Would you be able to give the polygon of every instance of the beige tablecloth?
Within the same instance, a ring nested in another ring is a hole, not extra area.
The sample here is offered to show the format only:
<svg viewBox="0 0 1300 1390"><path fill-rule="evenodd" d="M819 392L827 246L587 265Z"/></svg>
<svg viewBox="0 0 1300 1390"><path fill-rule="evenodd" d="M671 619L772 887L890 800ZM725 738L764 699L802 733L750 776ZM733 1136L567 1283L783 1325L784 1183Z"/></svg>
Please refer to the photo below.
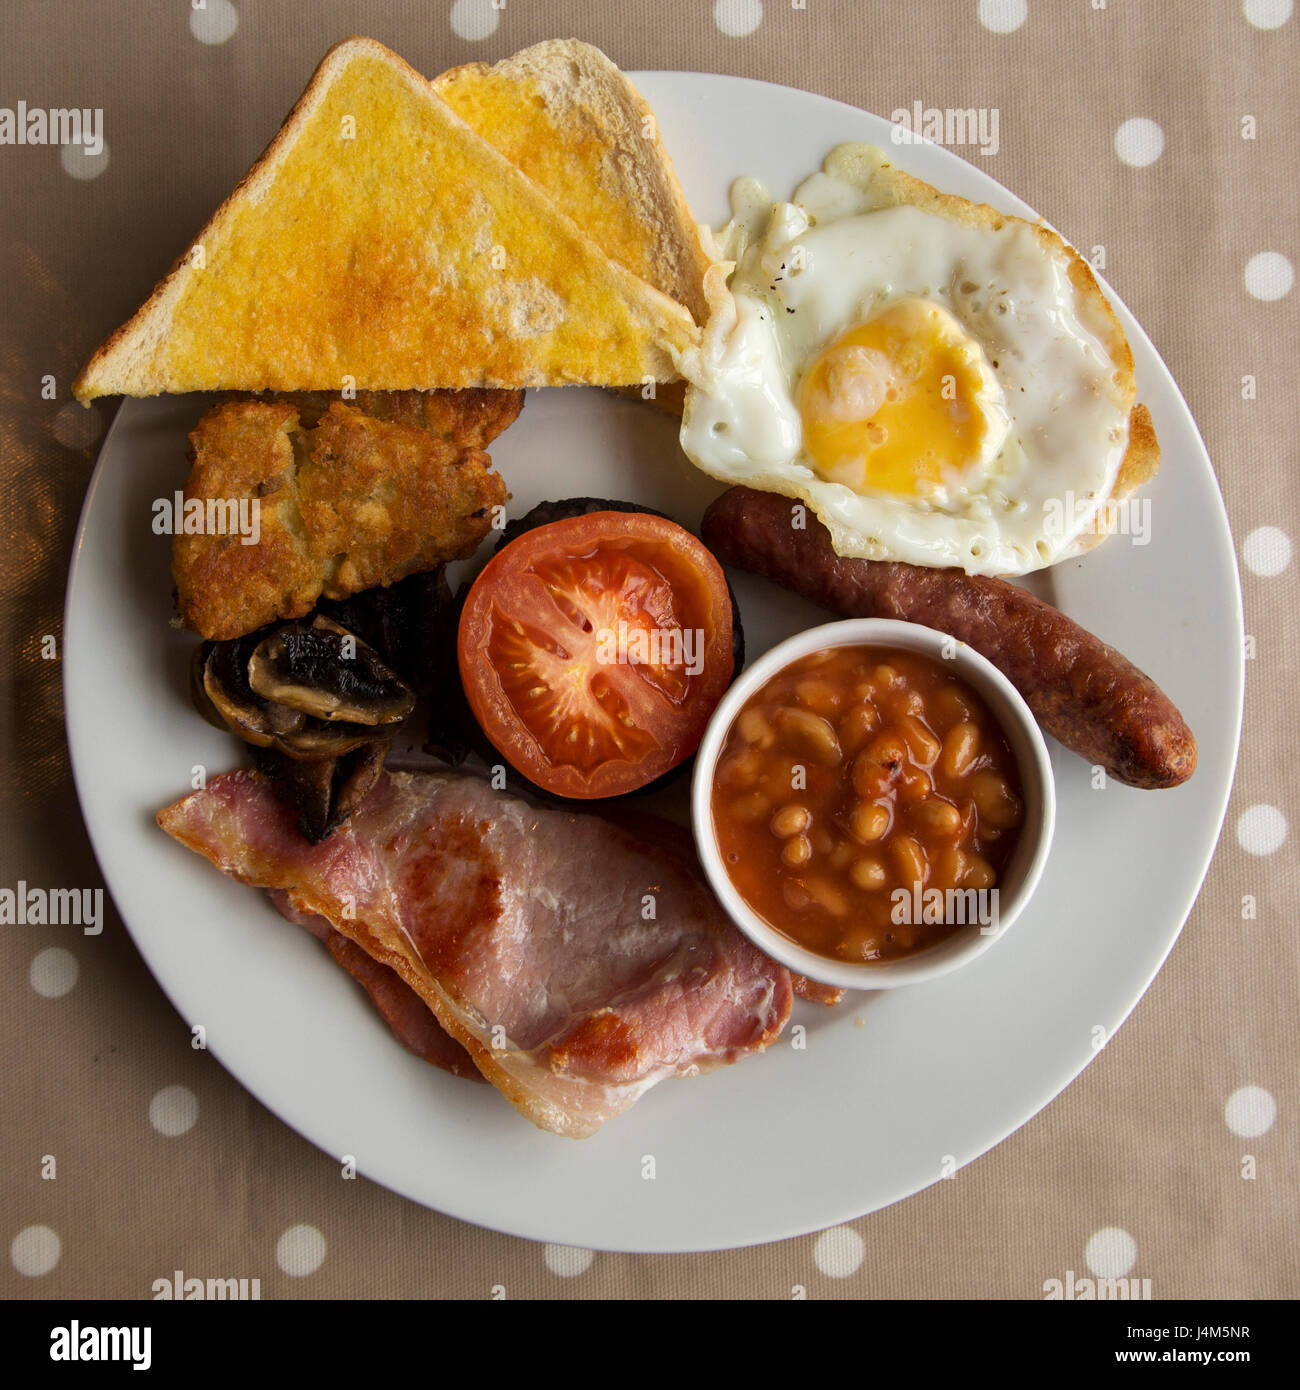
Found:
<svg viewBox="0 0 1300 1390"><path fill-rule="evenodd" d="M1239 773L1210 877L1172 956L1126 1026L1066 1093L990 1154L913 1198L834 1231L726 1254L648 1257L548 1248L456 1222L364 1181L340 1182L338 1165L267 1112L186 1035L110 906L102 937L31 924L1 928L5 1055L0 1095L6 1296L146 1296L171 1271L259 1277L262 1298L365 1296L651 1297L1042 1297L1044 1281L1075 1274L1144 1276L1155 1297L1297 1294L1297 893L1296 622L1300 498L1295 487L1300 233L1300 22L1288 0L948 0L906 4L843 0L507 0L275 3L253 0L95 5L9 0L0 55L2 102L103 108L107 154L0 144L0 243L4 256L0 400L5 782L0 795L0 884L102 884L82 826L68 764L61 711L61 607L75 521L111 404L86 415L68 399L72 375L94 345L130 311L263 146L329 44L356 30L374 35L428 74L471 59L494 60L544 37L577 35L601 46L624 68L702 69L802 87L887 115L900 107L977 108L998 112L997 154L960 149L1086 249L1105 246L1107 276L1144 325L1181 386L1216 464L1241 564L1247 632L1253 636Z"/></svg>

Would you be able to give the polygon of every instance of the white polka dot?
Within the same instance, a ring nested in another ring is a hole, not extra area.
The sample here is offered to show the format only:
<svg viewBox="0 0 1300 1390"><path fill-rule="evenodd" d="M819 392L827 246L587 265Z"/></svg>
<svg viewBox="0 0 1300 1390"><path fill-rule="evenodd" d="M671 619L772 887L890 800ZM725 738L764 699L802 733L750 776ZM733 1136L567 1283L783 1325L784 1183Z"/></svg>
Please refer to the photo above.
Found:
<svg viewBox="0 0 1300 1390"><path fill-rule="evenodd" d="M160 1090L152 1099L149 1106L149 1119L154 1130L167 1137L177 1137L189 1131L197 1121L199 1109L197 1099L189 1089L180 1085L173 1085Z"/></svg>
<svg viewBox="0 0 1300 1390"><path fill-rule="evenodd" d="M865 1251L864 1242L856 1230L846 1226L828 1228L818 1236L813 1253L814 1262L822 1273L832 1278L846 1278L855 1273L861 1266Z"/></svg>
<svg viewBox="0 0 1300 1390"><path fill-rule="evenodd" d="M717 27L722 33L732 37L744 37L754 32L760 25L763 15L761 0L715 0L714 11L714 20Z"/></svg>
<svg viewBox="0 0 1300 1390"><path fill-rule="evenodd" d="M1286 569L1292 559L1292 544L1287 534L1275 526L1261 526L1251 531L1246 537L1242 547L1242 558L1248 569L1255 574L1265 577L1276 576Z"/></svg>
<svg viewBox="0 0 1300 1390"><path fill-rule="evenodd" d="M988 30L998 33L1009 33L1019 28L1025 21L1028 11L1027 0L979 0L978 15L981 24Z"/></svg>
<svg viewBox="0 0 1300 1390"><path fill-rule="evenodd" d="M105 171L109 164L110 154L107 141L102 141L102 147L97 154L91 155L81 144L69 144L61 147L60 158L63 169L69 176L79 180L88 180L96 178Z"/></svg>
<svg viewBox="0 0 1300 1390"><path fill-rule="evenodd" d="M475 41L487 38L495 32L500 22L500 11L492 7L491 0L455 0L450 13L450 24L455 34L464 40Z"/></svg>
<svg viewBox="0 0 1300 1390"><path fill-rule="evenodd" d="M41 1225L33 1225L21 1230L11 1243L10 1252L11 1263L18 1273L27 1277L39 1277L49 1273L57 1265L62 1245L58 1236L51 1228Z"/></svg>
<svg viewBox="0 0 1300 1390"><path fill-rule="evenodd" d="M206 0L202 9L190 8L189 25L193 37L204 44L219 45L231 38L237 29L239 16L231 0Z"/></svg>
<svg viewBox="0 0 1300 1390"><path fill-rule="evenodd" d="M1114 150L1122 162L1133 167L1146 167L1160 157L1164 147L1164 134L1160 125L1151 119L1143 117L1134 117L1123 122L1116 131L1114 138Z"/></svg>
<svg viewBox="0 0 1300 1390"><path fill-rule="evenodd" d="M1258 29L1269 30L1278 28L1290 18L1293 6L1293 0L1243 0L1243 12L1247 20Z"/></svg>
<svg viewBox="0 0 1300 1390"><path fill-rule="evenodd" d="M1278 252L1266 251L1252 256L1245 267L1244 278L1247 291L1253 298L1268 301L1280 300L1291 290L1294 279L1293 267L1287 257Z"/></svg>
<svg viewBox="0 0 1300 1390"><path fill-rule="evenodd" d="M1137 1256L1136 1242L1128 1232L1116 1227L1108 1227L1097 1231L1088 1241L1085 1252L1085 1261L1092 1274L1099 1278L1117 1279L1126 1276L1134 1266Z"/></svg>
<svg viewBox="0 0 1300 1390"><path fill-rule="evenodd" d="M87 408L71 400L60 408L51 425L51 430L56 441L65 447L73 449L86 449L93 445L102 434L103 422L100 413L93 405Z"/></svg>
<svg viewBox="0 0 1300 1390"><path fill-rule="evenodd" d="M326 1251L326 1242L320 1231L312 1225L300 1224L287 1229L278 1240L276 1250L277 1265L284 1273L296 1277L309 1276L317 1271L324 1259Z"/></svg>
<svg viewBox="0 0 1300 1390"><path fill-rule="evenodd" d="M582 1274L590 1267L594 1259L594 1252L585 1248L554 1244L546 1244L543 1254L545 1265L552 1273L562 1277L574 1277Z"/></svg>
<svg viewBox="0 0 1300 1390"><path fill-rule="evenodd" d="M1276 1101L1269 1091L1257 1086L1246 1086L1235 1091L1225 1104L1224 1115L1225 1123L1232 1133L1240 1137L1249 1138L1257 1137L1267 1132L1275 1122L1277 1111Z"/></svg>
<svg viewBox="0 0 1300 1390"><path fill-rule="evenodd" d="M1260 856L1272 854L1282 845L1286 837L1288 828L1286 819L1282 812L1272 805L1260 804L1249 807L1237 820L1236 834L1239 844L1249 853Z"/></svg>
<svg viewBox="0 0 1300 1390"><path fill-rule="evenodd" d="M45 998L58 998L68 993L75 986L79 972L78 959L69 951L59 947L50 947L41 951L32 959L29 971L29 982L35 992Z"/></svg>

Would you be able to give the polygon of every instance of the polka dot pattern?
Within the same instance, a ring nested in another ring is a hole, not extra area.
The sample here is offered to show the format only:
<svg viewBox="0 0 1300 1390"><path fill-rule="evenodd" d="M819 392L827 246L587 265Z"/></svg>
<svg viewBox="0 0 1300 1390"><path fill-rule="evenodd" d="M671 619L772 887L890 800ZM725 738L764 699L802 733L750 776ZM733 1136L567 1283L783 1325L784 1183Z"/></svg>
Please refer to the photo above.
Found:
<svg viewBox="0 0 1300 1390"><path fill-rule="evenodd" d="M1294 269L1289 259L1277 251L1265 251L1253 255L1244 268L1244 281L1247 291L1253 298L1263 301L1276 301L1286 296L1290 291L1294 282Z"/></svg>
<svg viewBox="0 0 1300 1390"><path fill-rule="evenodd" d="M1266 1133L1272 1128L1277 1116L1277 1103L1270 1092L1258 1086L1248 1085L1237 1090L1229 1098L1224 1109L1224 1120L1229 1130L1235 1135L1245 1138L1256 1138Z"/></svg>
<svg viewBox="0 0 1300 1390"><path fill-rule="evenodd" d="M1248 570L1261 577L1274 577L1282 573L1289 565L1292 557L1292 543L1287 534L1276 526L1266 525L1254 529L1247 536L1242 547L1242 559Z"/></svg>
<svg viewBox="0 0 1300 1390"><path fill-rule="evenodd" d="M294 1277L307 1277L317 1272L324 1260L326 1252L326 1243L323 1235L314 1225L300 1224L287 1229L278 1240L276 1248L276 1262L281 1272Z"/></svg>
<svg viewBox="0 0 1300 1390"><path fill-rule="evenodd" d="M67 949L59 947L50 947L41 951L33 958L29 970L29 981L32 989L44 998L55 999L67 994L76 984L79 973L78 959Z"/></svg>
<svg viewBox="0 0 1300 1390"><path fill-rule="evenodd" d="M21 1275L28 1278L38 1278L50 1273L58 1263L61 1252L61 1241L55 1231L44 1225L32 1225L23 1229L14 1237L10 1249L10 1258L13 1268Z"/></svg>
<svg viewBox="0 0 1300 1390"><path fill-rule="evenodd" d="M86 408L73 400L64 404L56 414L51 426L52 435L64 447L74 449L88 449L99 439L103 430L103 419L97 407Z"/></svg>
<svg viewBox="0 0 1300 1390"><path fill-rule="evenodd" d="M385 1232L400 1229L380 1298L422 1287L440 1297L480 1297L498 1282L509 1297L768 1297L793 1285L812 1297L873 1295L871 1268L896 1271L895 1297L938 1292L937 1259L963 1265L962 1286L1016 1298L1067 1268L1104 1279L1153 1274L1158 1298L1186 1296L1213 1277L1263 1296L1279 1296L1252 1233L1278 1227L1278 1180L1297 1077L1267 1015L1292 1011L1285 957L1294 862L1295 785L1259 747L1295 702L1276 693L1294 666L1295 538L1300 531L1286 364L1300 359L1295 329L1297 226L1262 197L1286 153L1291 101L1276 96L1297 42L1295 0L1230 0L1190 19L1174 6L1145 6L1143 45L1130 44L1132 6L1019 0L946 0L947 31L928 79L897 91L898 104L1002 101L1003 161L956 151L1022 194L1037 188L1065 236L1108 243L1098 266L1139 303L1157 303L1171 281L1166 248L1204 217L1214 236L1205 295L1165 323L1155 339L1181 364L1229 504L1255 657L1247 665L1247 719L1234 799L1215 866L1219 880L1178 949L1201 953L1196 1002L1244 998L1250 1005L1175 1057L1189 1014L1151 997L1134 1019L1168 1064L1171 1112L1152 1113L1140 1088L1077 1086L1057 1101L1085 1137L1089 1161L1041 1205L1056 1255L1045 1270L1010 1255L989 1271L986 1247L962 1237L1014 1211L1020 1174L996 1152L984 1160L985 1192L942 1183L908 1202L901 1222L873 1218L804 1235L766 1251L642 1259L458 1227L370 1182L342 1182L284 1126L253 1127L251 1106L213 1056L194 1049L159 996L158 1021L121 1018L147 1001L148 979L108 965L110 945L72 931L35 929L17 942L9 999L39 1047L13 1048L26 1095L44 1086L51 1102L34 1115L11 1114L10 1282L19 1295L93 1289L112 1272L111 1296L146 1297L160 1245L202 1274L261 1274L264 1296L345 1290ZM263 23L249 0L178 0L165 26L106 19L88 6L75 38L52 51L48 75L87 53L109 73L131 71L158 90L179 70L218 103L168 123L124 85L105 93L107 145L94 157L79 145L0 152L15 181L40 173L19 202L34 258L16 279L10 404L31 511L10 505L2 516L30 568L50 536L68 536L114 402L87 410L67 398L73 351L89 346L124 283L102 281L71 308L59 296L94 283L96 210L116 208L110 230L131 237L119 214L152 187L143 171L207 158L183 141L266 104L267 76L311 68L298 35ZM612 43L609 0L573 0L571 33L606 39L615 58L765 77L881 108L895 100L862 83L861 53L874 71L905 73L914 33L816 0L696 0L666 25L655 6L623 6ZM524 0L437 0L423 10L424 42L400 51L407 60L492 61L539 36ZM87 1133L149 1174L150 1220L110 1225L81 1216L113 1179L87 1158ZM247 1157L278 1144L251 1183L248 1211L199 1196L214 1153ZM56 617L65 575L57 573L14 647L31 655L45 630L60 638L44 684L55 705L65 652ZM1107 100L1088 104L1069 83L1082 50L1060 41L1066 27L1106 69ZM1117 1155L1135 1151L1164 1171L1171 1153L1186 1181L1134 1193ZM51 885L62 867L57 834L12 872ZM845 26L834 62L809 65L803 39L824 22ZM1034 71L1058 101L1017 107L1007 73ZM1229 154L1208 184L1189 173L1206 128ZM162 267L117 246L104 258L144 287ZM1192 54L1204 83L1149 64L1154 46ZM99 100L44 79L6 100ZM1156 498L1178 487L1182 451L1169 447ZM526 1146L530 1133L485 1086L464 1105L497 1105ZM700 1086L752 1083L772 1056ZM293 1207L277 1207L295 1170L307 1173ZM228 1265L200 1266L200 1251L242 1250ZM1241 1181L1238 1159L1254 1154L1261 1182ZM1138 363L1138 398L1152 400L1147 360ZM1167 803L1154 792L1143 803L1154 824ZM1061 175L1061 149L1089 151ZM44 373L56 373L55 399L39 395ZM1213 731L1204 716L1191 720L1206 746ZM857 1019L867 1040L876 1025L869 1008ZM193 162L180 190L198 197ZM690 1108L689 1082L668 1106ZM693 152L671 148L684 175ZM813 1030L805 1065L820 1066ZM159 228L139 240L154 255Z"/></svg>
<svg viewBox="0 0 1300 1390"><path fill-rule="evenodd" d="M594 1260L594 1252L585 1248L554 1244L547 1244L544 1249L543 1256L546 1267L551 1273L564 1278L575 1277L584 1273L590 1268Z"/></svg>
<svg viewBox="0 0 1300 1390"><path fill-rule="evenodd" d="M1159 158L1164 148L1164 131L1158 123L1146 117L1134 117L1123 122L1116 131L1114 139L1115 152L1123 163L1138 168L1149 166Z"/></svg>
<svg viewBox="0 0 1300 1390"><path fill-rule="evenodd" d="M832 1278L847 1278L856 1273L863 1263L865 1247L862 1237L854 1228L846 1226L837 1226L825 1230L817 1237L813 1252L814 1263L821 1273Z"/></svg>
<svg viewBox="0 0 1300 1390"><path fill-rule="evenodd" d="M60 162L65 173L72 178L81 181L88 181L99 177L109 168L110 152L108 142L104 140L100 149L93 155L81 144L68 144L60 147Z"/></svg>
<svg viewBox="0 0 1300 1390"><path fill-rule="evenodd" d="M223 44L233 37L238 27L239 16L235 6L230 0L205 0L202 8L191 8L189 19L190 30L195 39L204 44L211 45Z"/></svg>
<svg viewBox="0 0 1300 1390"><path fill-rule="evenodd" d="M450 12L450 25L455 35L464 40L474 42L488 38L496 32L500 22L502 11L493 7L491 0L455 0Z"/></svg>
<svg viewBox="0 0 1300 1390"><path fill-rule="evenodd" d="M150 1102L149 1111L150 1122L155 1132L167 1137L177 1137L188 1132L197 1122L199 1110L197 1099L189 1089L180 1085L172 1085L157 1092Z"/></svg>
<svg viewBox="0 0 1300 1390"><path fill-rule="evenodd" d="M1239 816L1236 828L1236 837L1242 848L1252 855L1264 856L1274 854L1285 841L1288 829L1286 818L1278 808L1267 804L1259 804L1250 807Z"/></svg>
<svg viewBox="0 0 1300 1390"><path fill-rule="evenodd" d="M1002 34L1013 32L1023 25L1028 15L1027 0L979 0L978 9L978 18L983 27L992 32Z"/></svg>
<svg viewBox="0 0 1300 1390"><path fill-rule="evenodd" d="M1262 30L1271 30L1279 28L1290 19L1293 9L1293 0L1243 0L1243 13L1251 25Z"/></svg>
<svg viewBox="0 0 1300 1390"><path fill-rule="evenodd" d="M763 10L761 0L716 0L714 7L714 22L722 33L731 37L744 37L754 33L762 22Z"/></svg>
<svg viewBox="0 0 1300 1390"><path fill-rule="evenodd" d="M1134 1238L1124 1229L1117 1227L1106 1227L1095 1232L1089 1240L1085 1250L1085 1262L1090 1272L1098 1278L1124 1278L1133 1270L1137 1258L1137 1247Z"/></svg>

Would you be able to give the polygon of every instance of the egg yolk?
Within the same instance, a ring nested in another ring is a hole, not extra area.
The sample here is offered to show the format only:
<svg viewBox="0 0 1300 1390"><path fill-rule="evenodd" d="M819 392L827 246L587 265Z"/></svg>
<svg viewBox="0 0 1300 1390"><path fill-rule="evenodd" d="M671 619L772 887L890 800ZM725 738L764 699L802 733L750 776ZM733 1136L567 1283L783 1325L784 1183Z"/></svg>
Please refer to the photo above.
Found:
<svg viewBox="0 0 1300 1390"><path fill-rule="evenodd" d="M922 299L905 299L849 330L817 356L801 383L798 400L806 452L820 475L858 491L878 490L909 497L932 497L952 478L995 454L1007 432L1000 391L979 346L944 307Z"/></svg>

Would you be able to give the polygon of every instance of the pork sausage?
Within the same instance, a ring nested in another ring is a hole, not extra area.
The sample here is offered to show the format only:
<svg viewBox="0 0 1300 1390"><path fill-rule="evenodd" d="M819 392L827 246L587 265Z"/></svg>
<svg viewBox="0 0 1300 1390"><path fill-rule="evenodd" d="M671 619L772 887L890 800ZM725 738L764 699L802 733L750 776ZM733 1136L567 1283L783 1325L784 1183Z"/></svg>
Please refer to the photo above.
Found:
<svg viewBox="0 0 1300 1390"><path fill-rule="evenodd" d="M804 506L802 530L793 525L795 503L783 496L736 487L721 495L705 513L701 536L720 560L766 578L843 617L904 619L938 629L969 645L998 667L1019 691L1043 728L1067 747L1124 783L1145 789L1178 786L1193 774L1197 759L1196 741L1176 707L1157 685L1124 656L1047 603L1004 580L967 575L957 568L939 569L837 556L825 526Z"/></svg>

